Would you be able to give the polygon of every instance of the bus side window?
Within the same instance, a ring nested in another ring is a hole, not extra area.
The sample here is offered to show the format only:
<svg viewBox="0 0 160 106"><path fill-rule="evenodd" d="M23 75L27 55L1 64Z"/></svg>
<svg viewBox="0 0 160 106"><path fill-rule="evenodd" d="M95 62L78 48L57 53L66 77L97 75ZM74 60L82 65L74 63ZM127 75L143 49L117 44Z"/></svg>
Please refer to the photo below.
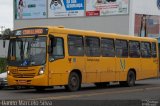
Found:
<svg viewBox="0 0 160 106"><path fill-rule="evenodd" d="M140 43L137 41L129 41L129 55L132 59L132 57L135 58L139 58L140 56Z"/></svg>
<svg viewBox="0 0 160 106"><path fill-rule="evenodd" d="M78 35L77 36L73 35L69 35L68 38L68 52L70 56L83 56L84 54L84 48L83 37Z"/></svg>
<svg viewBox="0 0 160 106"><path fill-rule="evenodd" d="M144 58L150 58L151 56L151 44L148 42L141 42L141 56Z"/></svg>
<svg viewBox="0 0 160 106"><path fill-rule="evenodd" d="M50 56L50 60L55 60L64 58L64 43L63 38L57 37L53 39L57 40L56 41L56 42L54 45L52 42L51 46L52 45L51 47L52 51Z"/></svg>
<svg viewBox="0 0 160 106"><path fill-rule="evenodd" d="M102 56L105 57L115 57L115 51L114 44L114 40L112 39L102 38L101 41L101 46Z"/></svg>
<svg viewBox="0 0 160 106"><path fill-rule="evenodd" d="M115 40L116 56L119 57L128 57L128 44L126 40Z"/></svg>
<svg viewBox="0 0 160 106"><path fill-rule="evenodd" d="M86 37L85 41L86 51L86 55L88 56L99 57L101 52L100 51L100 39L97 37Z"/></svg>
<svg viewBox="0 0 160 106"><path fill-rule="evenodd" d="M152 44L152 57L156 58L157 57L157 53L156 44L154 41Z"/></svg>

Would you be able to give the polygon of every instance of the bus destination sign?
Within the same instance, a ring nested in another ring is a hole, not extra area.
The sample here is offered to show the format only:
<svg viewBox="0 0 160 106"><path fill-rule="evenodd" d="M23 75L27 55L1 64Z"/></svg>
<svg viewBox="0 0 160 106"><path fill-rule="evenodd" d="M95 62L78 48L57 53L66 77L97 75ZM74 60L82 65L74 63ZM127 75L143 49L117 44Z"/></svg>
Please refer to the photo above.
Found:
<svg viewBox="0 0 160 106"><path fill-rule="evenodd" d="M26 29L15 30L14 33L15 36L19 36L32 35L44 35L48 34L48 29L46 28L24 28Z"/></svg>

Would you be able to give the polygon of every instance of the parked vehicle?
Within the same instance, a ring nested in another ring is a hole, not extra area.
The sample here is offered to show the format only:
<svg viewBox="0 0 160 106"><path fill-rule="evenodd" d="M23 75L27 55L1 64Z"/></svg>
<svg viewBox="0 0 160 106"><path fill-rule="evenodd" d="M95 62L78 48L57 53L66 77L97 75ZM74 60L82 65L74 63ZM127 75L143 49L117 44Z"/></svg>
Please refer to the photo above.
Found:
<svg viewBox="0 0 160 106"><path fill-rule="evenodd" d="M7 72L4 72L0 74L0 89L1 89L8 86L7 79Z"/></svg>
<svg viewBox="0 0 160 106"><path fill-rule="evenodd" d="M7 76L7 72L4 72L0 74L0 89L6 88L10 86L8 86ZM13 86L10 88L14 88L16 90L24 88L28 88L27 87L17 86Z"/></svg>

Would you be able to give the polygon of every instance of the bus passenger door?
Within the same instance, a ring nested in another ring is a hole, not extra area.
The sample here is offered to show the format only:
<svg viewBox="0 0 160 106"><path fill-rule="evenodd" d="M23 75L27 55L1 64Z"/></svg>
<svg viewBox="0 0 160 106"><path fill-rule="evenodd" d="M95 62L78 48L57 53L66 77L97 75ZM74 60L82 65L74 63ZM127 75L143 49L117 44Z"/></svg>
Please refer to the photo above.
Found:
<svg viewBox="0 0 160 106"><path fill-rule="evenodd" d="M148 43L150 42L143 42L142 45L142 50L143 48L142 53L142 58L143 56L142 61L142 65L143 75L144 77L142 78L147 78L158 77L159 66L158 53L158 45L156 45L156 42Z"/></svg>
<svg viewBox="0 0 160 106"><path fill-rule="evenodd" d="M68 64L68 60L66 59L65 58L65 49L63 48L65 48L64 44L65 46L65 41L66 41L64 37L61 37L61 36L59 33L57 38L55 33L53 37L54 38L50 38L49 56L49 69L48 67L49 73L48 72L49 76L49 86L58 85L63 85L67 83L68 75L67 77L68 73L67 75L68 71L67 73Z"/></svg>
<svg viewBox="0 0 160 106"><path fill-rule="evenodd" d="M147 42L141 42L141 58L142 56L141 60L142 68L141 66L142 70L142 75L144 80L144 78L149 78L153 76L153 71L154 71L152 67L153 67L153 59L151 57L151 43Z"/></svg>
<svg viewBox="0 0 160 106"><path fill-rule="evenodd" d="M160 66L159 62L158 58L159 60L158 53L159 53L158 48L158 43L153 42L151 47L153 48L151 48L152 50L153 65L153 68L152 66L153 70L153 74L152 72L153 77L158 77L159 75L159 64Z"/></svg>

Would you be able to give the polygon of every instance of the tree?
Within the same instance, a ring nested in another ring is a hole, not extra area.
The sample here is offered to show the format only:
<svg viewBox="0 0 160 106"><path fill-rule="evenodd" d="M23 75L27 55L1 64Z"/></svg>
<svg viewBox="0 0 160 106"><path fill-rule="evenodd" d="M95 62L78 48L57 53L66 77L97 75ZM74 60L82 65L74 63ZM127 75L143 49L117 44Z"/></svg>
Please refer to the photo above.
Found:
<svg viewBox="0 0 160 106"><path fill-rule="evenodd" d="M12 34L12 31L8 28L9 29L4 29L6 30L2 31L2 34L0 34L1 39L5 39L3 41L3 47L5 47L5 40L9 38ZM7 63L6 58L0 58L0 73L4 72L5 70L6 72L6 67Z"/></svg>
<svg viewBox="0 0 160 106"><path fill-rule="evenodd" d="M12 32L11 29L8 28L3 31L2 32L2 38L5 39L10 38L8 37L12 36Z"/></svg>

